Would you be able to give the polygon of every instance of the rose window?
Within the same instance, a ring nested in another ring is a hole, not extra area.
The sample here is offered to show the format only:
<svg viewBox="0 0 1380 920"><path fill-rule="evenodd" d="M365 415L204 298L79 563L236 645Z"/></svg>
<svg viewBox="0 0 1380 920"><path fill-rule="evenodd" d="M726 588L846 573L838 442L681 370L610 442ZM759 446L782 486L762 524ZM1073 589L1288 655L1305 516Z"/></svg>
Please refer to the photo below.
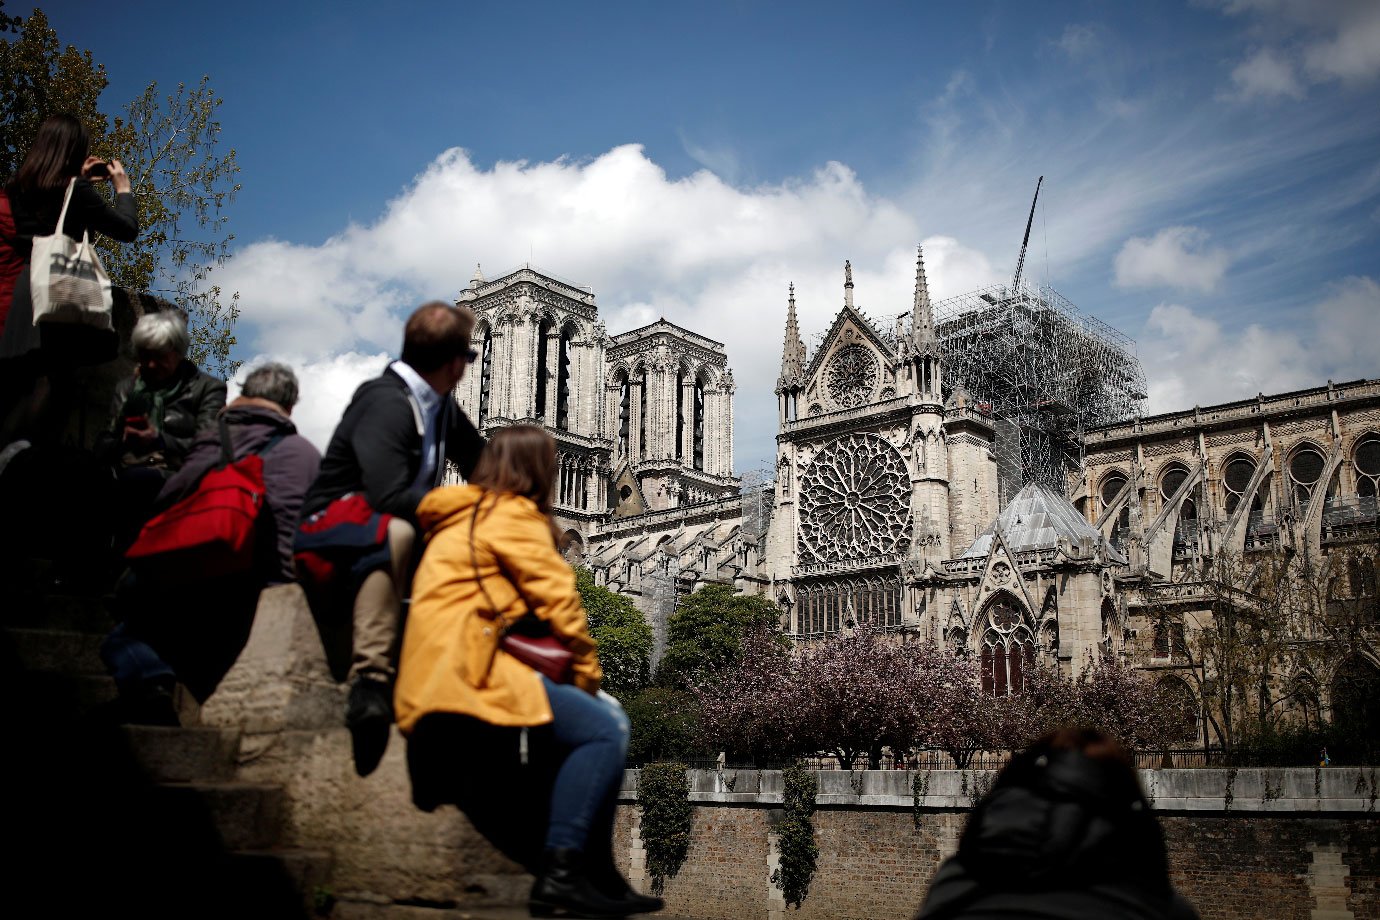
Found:
<svg viewBox="0 0 1380 920"><path fill-rule="evenodd" d="M799 486L800 525L798 547L802 564L902 553L909 548L910 479L900 454L879 436L853 434L827 444L801 476Z"/></svg>
<svg viewBox="0 0 1380 920"><path fill-rule="evenodd" d="M871 350L860 344L853 344L840 349L829 363L826 374L828 391L835 403L844 408L851 408L860 405L872 395L878 381L879 369L877 357Z"/></svg>

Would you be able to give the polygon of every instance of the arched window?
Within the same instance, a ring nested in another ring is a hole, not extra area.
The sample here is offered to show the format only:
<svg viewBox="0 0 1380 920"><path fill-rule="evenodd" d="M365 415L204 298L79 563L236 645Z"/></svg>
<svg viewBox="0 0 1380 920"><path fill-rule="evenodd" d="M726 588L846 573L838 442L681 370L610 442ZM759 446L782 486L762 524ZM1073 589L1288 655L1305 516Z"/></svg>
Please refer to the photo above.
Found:
<svg viewBox="0 0 1380 920"><path fill-rule="evenodd" d="M554 322L549 318L544 318L539 323L537 333L537 363L535 383L535 417L544 418L546 414L546 393L548 377L550 373L548 347L548 338L554 328Z"/></svg>
<svg viewBox="0 0 1380 920"><path fill-rule="evenodd" d="M1033 668L1035 660L1035 645L1033 635L1026 624L1023 609L1016 600L1008 595L1001 594L987 607L987 628L983 638L981 653L981 670L984 691L995 696L1017 695L1023 692L1026 674Z"/></svg>
<svg viewBox="0 0 1380 920"><path fill-rule="evenodd" d="M1113 634L1117 618L1115 608L1110 598L1103 598L1100 610L1101 632L1100 644L1103 655L1111 655L1113 651Z"/></svg>
<svg viewBox="0 0 1380 920"><path fill-rule="evenodd" d="M648 382L646 369L640 369L637 380L639 400L638 405L639 457L643 459L647 458L649 450L648 437L648 417L649 413L648 396Z"/></svg>
<svg viewBox="0 0 1380 920"><path fill-rule="evenodd" d="M675 400L676 408L675 455L677 460L683 459L684 447L685 413L684 397L686 369L683 365L677 370Z"/></svg>
<svg viewBox="0 0 1380 920"><path fill-rule="evenodd" d="M1373 435L1366 435L1354 451L1353 462L1356 473L1357 484L1356 489L1357 495L1364 499L1369 499L1373 511L1375 499L1380 493L1380 437Z"/></svg>
<svg viewBox="0 0 1380 920"><path fill-rule="evenodd" d="M697 470L705 470L705 448L704 444L705 412L705 383L704 374L699 374L696 379L694 389L693 422L693 467Z"/></svg>
<svg viewBox="0 0 1380 920"><path fill-rule="evenodd" d="M482 427L488 417L491 394L491 388L493 353L492 329L486 325L483 331L483 335L481 351L480 390L477 418L477 426Z"/></svg>
<svg viewBox="0 0 1380 920"><path fill-rule="evenodd" d="M571 368L571 360L570 347L575 331L573 324L568 324L562 329L559 340L558 361L556 427L563 430L569 430L569 415Z"/></svg>
<svg viewBox="0 0 1380 920"><path fill-rule="evenodd" d="M1187 468L1180 464L1175 463L1170 465L1161 477L1160 484L1161 497L1163 502L1168 502L1187 478L1189 474Z"/></svg>
<svg viewBox="0 0 1380 920"><path fill-rule="evenodd" d="M621 369L616 378L619 392L618 440L620 455L626 457L629 452L630 418L630 385L628 377Z"/></svg>
<svg viewBox="0 0 1380 920"><path fill-rule="evenodd" d="M1305 445L1294 452L1288 461L1287 468L1295 503L1301 508L1305 508L1309 503L1322 475L1325 465L1324 458L1318 450L1310 445Z"/></svg>
<svg viewBox="0 0 1380 920"><path fill-rule="evenodd" d="M1243 455L1237 455L1228 460L1223 470L1222 480L1225 492L1224 503L1225 510L1229 515L1233 513L1245 497L1245 493L1256 470L1256 463L1250 458ZM1259 496L1252 496L1251 511L1259 510Z"/></svg>
<svg viewBox="0 0 1380 920"><path fill-rule="evenodd" d="M1334 675L1331 686L1332 723L1345 731L1354 732L1356 737L1374 738L1380 735L1380 669L1358 656L1352 656L1340 665Z"/></svg>

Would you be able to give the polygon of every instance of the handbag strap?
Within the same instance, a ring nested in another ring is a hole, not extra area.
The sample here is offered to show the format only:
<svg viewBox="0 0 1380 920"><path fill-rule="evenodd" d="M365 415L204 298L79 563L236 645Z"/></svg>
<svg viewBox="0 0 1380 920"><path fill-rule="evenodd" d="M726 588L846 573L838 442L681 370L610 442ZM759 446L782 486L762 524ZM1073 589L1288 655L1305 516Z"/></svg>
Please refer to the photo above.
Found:
<svg viewBox="0 0 1380 920"><path fill-rule="evenodd" d="M54 232L56 234L64 234L63 230L68 209L76 183L78 177L73 177L69 182L65 194L63 203Z"/></svg>

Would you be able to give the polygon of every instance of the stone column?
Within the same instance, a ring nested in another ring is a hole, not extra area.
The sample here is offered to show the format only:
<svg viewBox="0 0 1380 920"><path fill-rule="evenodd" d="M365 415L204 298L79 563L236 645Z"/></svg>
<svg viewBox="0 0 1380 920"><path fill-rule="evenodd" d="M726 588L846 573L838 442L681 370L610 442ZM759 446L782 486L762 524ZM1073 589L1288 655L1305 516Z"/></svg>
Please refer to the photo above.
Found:
<svg viewBox="0 0 1380 920"><path fill-rule="evenodd" d="M641 399L642 387L640 381L631 379L629 383L628 456L630 462L636 462L641 459L641 416L642 412Z"/></svg>
<svg viewBox="0 0 1380 920"><path fill-rule="evenodd" d="M693 466L694 414L695 382L693 376L687 376L681 385L681 458L684 465L688 467Z"/></svg>
<svg viewBox="0 0 1380 920"><path fill-rule="evenodd" d="M553 326L551 331L546 334L545 341L547 357L545 378L537 383L544 389L545 411L545 424L555 428L558 416L558 384L560 369L560 340L558 327ZM534 319L534 361L541 343L535 340L540 337L540 320ZM532 405L535 411L535 389Z"/></svg>

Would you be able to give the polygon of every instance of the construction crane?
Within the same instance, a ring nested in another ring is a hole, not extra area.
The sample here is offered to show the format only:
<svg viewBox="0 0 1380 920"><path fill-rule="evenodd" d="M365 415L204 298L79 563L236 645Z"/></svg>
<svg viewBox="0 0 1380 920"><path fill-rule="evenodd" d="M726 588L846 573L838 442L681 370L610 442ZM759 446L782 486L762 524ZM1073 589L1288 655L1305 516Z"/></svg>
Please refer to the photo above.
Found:
<svg viewBox="0 0 1380 920"><path fill-rule="evenodd" d="M1027 249L1040 188L1044 177L1040 176L1038 181L1019 256L1011 289L1013 293L1019 289Z"/></svg>

